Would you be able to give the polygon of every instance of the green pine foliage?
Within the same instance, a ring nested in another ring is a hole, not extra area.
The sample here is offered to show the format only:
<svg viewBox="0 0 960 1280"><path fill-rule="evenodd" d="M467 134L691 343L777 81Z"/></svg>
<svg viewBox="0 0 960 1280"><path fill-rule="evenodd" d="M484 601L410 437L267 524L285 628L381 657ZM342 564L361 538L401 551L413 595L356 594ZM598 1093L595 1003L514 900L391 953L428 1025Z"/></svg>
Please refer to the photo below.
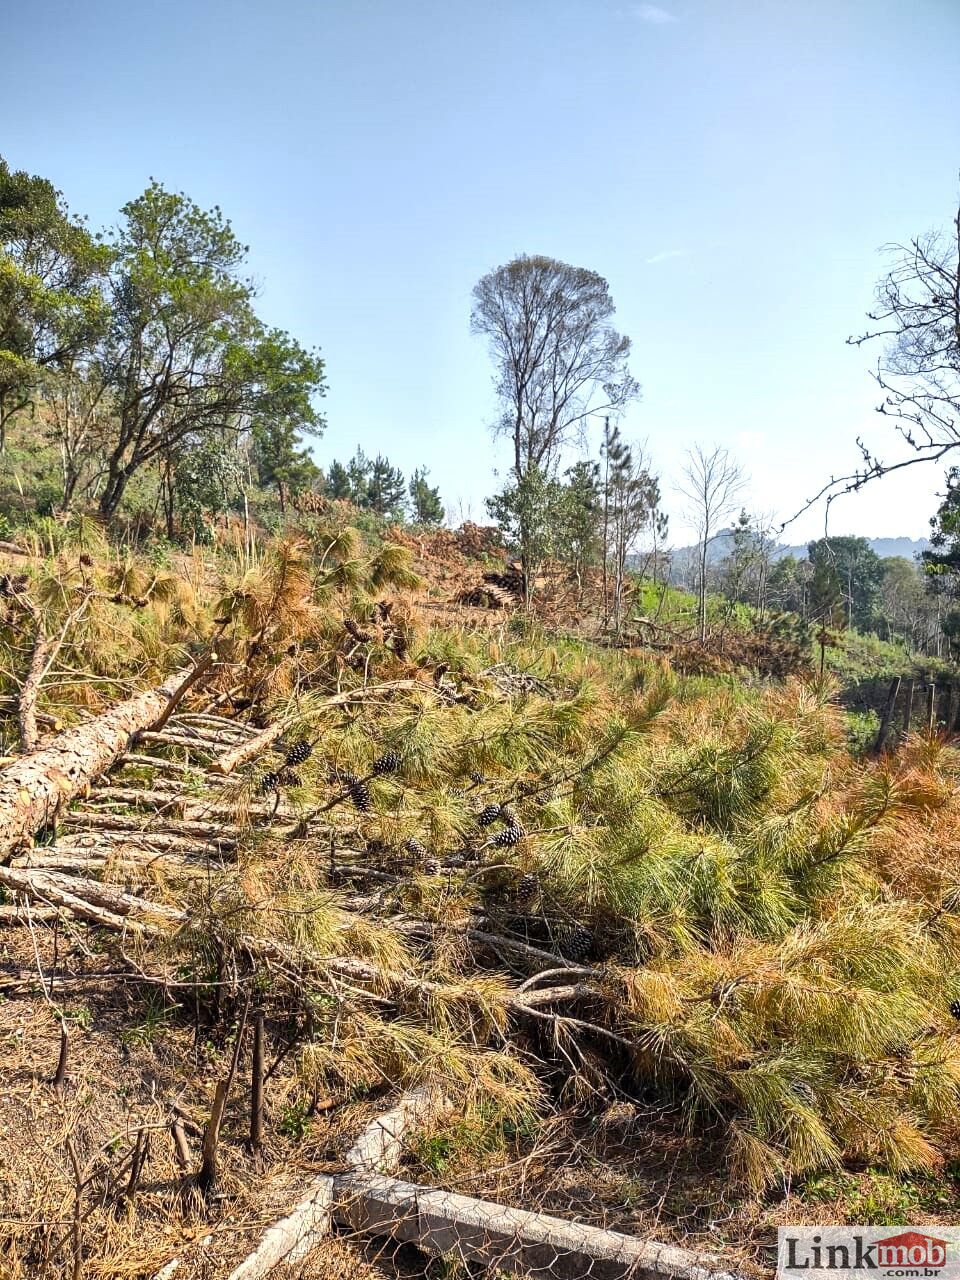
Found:
<svg viewBox="0 0 960 1280"><path fill-rule="evenodd" d="M685 1128L726 1137L732 1171L749 1187L857 1160L899 1171L935 1167L950 1143L960 1083L960 1048L949 1006L955 984L957 928L931 928L931 912L914 894L893 890L878 858L891 822L901 821L914 802L878 770L856 774L844 750L841 716L823 692L797 682L756 694L704 682L692 689L649 665L641 672L620 658L587 656L573 645L541 662L542 689L505 698L478 666L477 636L427 636L420 656L460 653L456 682L464 700L444 705L428 690L350 727L347 753L361 768L365 736L402 753L402 776L373 783L380 832L395 846L415 838L437 859L457 859L501 828L477 828L476 816L489 801L507 805L522 833L517 845L475 852L469 873L448 872L446 896L434 904L439 920L457 903L503 913L504 862L535 878L538 893L527 924L538 945L562 950L562 932L576 922L588 929L608 996L605 1025L636 1048L620 1073L675 1105ZM406 903L423 911L422 881L411 876ZM508 655L516 670L531 670L521 642Z"/></svg>
<svg viewBox="0 0 960 1280"><path fill-rule="evenodd" d="M856 764L846 752L843 719L827 685L796 680L747 686L730 678L680 677L659 661L546 634L533 625L508 632L438 624L403 547L366 540L338 515L320 516L281 541L195 550L168 568L106 543L101 526L82 520L52 524L45 560L30 563L29 588L62 644L42 689L42 709L68 718L184 661L188 646L216 633L226 689L239 677L289 726L282 749L254 763L223 792L248 813L263 778L275 773L299 825L278 842L247 824L252 843L209 900L229 906L224 945L247 929L334 959L358 957L383 968L384 1003L332 1005L321 965L295 996L321 1009L299 1065L309 1087L364 1087L423 1078L420 1063L433 1055L448 1083L519 1110L590 1092L575 1063L507 1011L509 956L474 957L464 941L472 925L546 952L558 969L587 964L596 992L581 1013L596 1029L570 1034L597 1046L617 1089L664 1103L683 1131L726 1143L731 1171L750 1188L858 1162L899 1172L935 1168L956 1143L960 1048L951 1003L960 998L960 860L954 852L960 793L960 752L919 738L894 760ZM0 623L9 709L29 657L22 617L8 599ZM376 914L363 925L341 903L346 869L378 875ZM303 737L313 750L296 764L297 785L280 783L285 749ZM183 946L208 946L207 897ZM434 926L426 940L404 930L412 919Z"/></svg>

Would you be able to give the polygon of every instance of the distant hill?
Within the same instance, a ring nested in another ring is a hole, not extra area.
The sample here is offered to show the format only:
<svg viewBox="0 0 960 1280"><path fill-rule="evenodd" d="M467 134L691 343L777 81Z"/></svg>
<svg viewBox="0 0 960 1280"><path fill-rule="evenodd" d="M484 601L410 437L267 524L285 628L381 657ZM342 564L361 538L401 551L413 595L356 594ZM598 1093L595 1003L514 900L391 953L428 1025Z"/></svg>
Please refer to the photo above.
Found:
<svg viewBox="0 0 960 1280"><path fill-rule="evenodd" d="M913 539L906 537L882 537L867 539L868 544L880 558L901 557L912 560L931 545L927 539ZM672 553L671 581L681 584L689 579L695 568L697 552L697 546L693 545L674 549ZM708 546L708 563L716 564L725 559L732 552L734 532L730 529L719 533ZM799 559L806 557L808 543L794 545L778 544L773 553L773 560L792 555Z"/></svg>
<svg viewBox="0 0 960 1280"><path fill-rule="evenodd" d="M931 545L927 539L913 539L905 537L883 537L867 539L870 548L881 558L901 557L912 560ZM796 546L779 546L775 552L776 558L791 554L799 558L807 556L807 543ZM723 535L729 538L729 534Z"/></svg>

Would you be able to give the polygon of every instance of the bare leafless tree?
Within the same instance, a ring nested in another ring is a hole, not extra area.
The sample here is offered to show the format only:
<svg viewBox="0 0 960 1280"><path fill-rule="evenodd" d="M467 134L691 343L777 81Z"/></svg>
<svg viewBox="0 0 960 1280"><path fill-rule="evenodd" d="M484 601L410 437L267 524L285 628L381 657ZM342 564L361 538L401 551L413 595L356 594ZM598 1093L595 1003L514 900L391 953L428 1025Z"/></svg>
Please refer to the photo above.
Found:
<svg viewBox="0 0 960 1280"><path fill-rule="evenodd" d="M930 232L905 244L888 247L894 259L891 269L878 286L878 306L869 316L874 327L863 335L849 339L856 346L878 338L887 339L886 349L879 361L875 377L886 396L879 410L896 418L901 435L919 456L940 456L940 449L960 446L960 206L950 232Z"/></svg>
<svg viewBox="0 0 960 1280"><path fill-rule="evenodd" d="M472 331L487 338L496 366L496 388L504 409L499 428L512 439L514 471L519 482L533 466L549 472L558 450L590 413L619 410L640 391L626 366L631 341L614 330L610 322L615 310L607 281L597 273L546 257L522 255L483 276L473 291Z"/></svg>
<svg viewBox="0 0 960 1280"><path fill-rule="evenodd" d="M893 420L906 451L891 459L879 457L858 437L862 465L849 474L833 478L803 506L802 512L825 497L828 504L839 495L859 490L866 482L923 461L939 461L960 447L960 205L949 229L930 231L909 241L886 246L891 266L877 286L877 305L868 316L872 327L847 341L857 347L879 340L885 344L873 375L884 396L877 411Z"/></svg>
<svg viewBox="0 0 960 1280"><path fill-rule="evenodd" d="M722 522L734 512L744 481L742 470L725 449L716 446L709 452L697 444L689 453L680 490L689 501L691 521L697 532L698 573L697 578L698 604L698 625L701 644L706 638L707 561L709 545L721 530Z"/></svg>

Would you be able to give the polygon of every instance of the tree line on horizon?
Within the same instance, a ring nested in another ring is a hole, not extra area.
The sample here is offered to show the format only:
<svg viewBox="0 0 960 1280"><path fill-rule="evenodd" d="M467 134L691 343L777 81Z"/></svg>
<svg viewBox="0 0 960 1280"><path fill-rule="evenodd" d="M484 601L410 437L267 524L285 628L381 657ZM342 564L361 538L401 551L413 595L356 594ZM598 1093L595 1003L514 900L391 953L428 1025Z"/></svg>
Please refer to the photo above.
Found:
<svg viewBox="0 0 960 1280"><path fill-rule="evenodd" d="M384 521L443 522L443 502L422 465L408 478L382 453L317 466L307 446L327 425L318 405L327 390L324 359L257 315L254 282L244 273L247 253L219 208L208 210L154 182L121 209L116 227L94 234L47 179L12 169L0 158L0 459L25 423L30 435L16 460L36 463L36 507L47 509L93 508L108 522L132 505L150 500L168 536L198 534L211 514L235 507L253 485L274 495L282 520L289 501L306 488L348 502ZM545 561L562 562L580 587L589 569L602 578L602 623L619 631L627 620L630 575L668 581L667 522L658 475L646 446L623 436L622 417L641 392L629 366L631 340L613 327L615 309L608 282L595 272L542 255L522 254L483 276L473 290L470 327L490 348L499 410L493 433L508 443L510 464L486 509L521 564L528 605ZM960 643L956 582L960 577L960 472L952 467L923 566L879 560L862 539L823 539L811 544L806 558L774 558L768 520L742 512L720 568L708 551L737 511L744 475L725 449L693 446L679 487L698 538L692 579L700 638L706 636L708 592L754 605L760 618L775 606L824 625L856 627L921 648ZM960 442L960 211L951 236L933 232L894 249L893 267L880 283L872 330L850 341L887 340L875 377L911 455L887 466L865 452L863 470L824 487L829 499L915 461L944 459ZM592 425L599 428L599 446L588 448Z"/></svg>

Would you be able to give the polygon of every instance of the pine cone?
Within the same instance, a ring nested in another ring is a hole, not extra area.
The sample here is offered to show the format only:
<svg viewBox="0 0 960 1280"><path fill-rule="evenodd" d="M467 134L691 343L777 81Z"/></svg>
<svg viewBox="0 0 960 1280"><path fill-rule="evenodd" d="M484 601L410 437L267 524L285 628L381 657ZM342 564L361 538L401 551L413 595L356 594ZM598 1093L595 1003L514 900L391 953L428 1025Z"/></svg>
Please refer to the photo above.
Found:
<svg viewBox="0 0 960 1280"><path fill-rule="evenodd" d="M484 780L484 776L482 772L478 770L475 770L470 773L470 779L473 784L478 786L483 784Z"/></svg>
<svg viewBox="0 0 960 1280"><path fill-rule="evenodd" d="M350 788L350 797L355 808L359 811L364 813L369 812L372 807L372 802L369 787L365 782L360 781L354 783Z"/></svg>
<svg viewBox="0 0 960 1280"><path fill-rule="evenodd" d="M293 769L286 767L279 772L279 785L291 788L298 788L302 786L302 779L299 773Z"/></svg>
<svg viewBox="0 0 960 1280"><path fill-rule="evenodd" d="M398 771L401 764L401 758L398 752L394 750L389 750L378 757L373 764L373 772L378 776L382 776L394 773Z"/></svg>
<svg viewBox="0 0 960 1280"><path fill-rule="evenodd" d="M436 859L427 859L423 865L423 870L426 875L431 876L438 876L441 872L441 863Z"/></svg>
<svg viewBox="0 0 960 1280"><path fill-rule="evenodd" d="M271 771L263 775L259 782L257 790L260 794L264 794L268 792L277 790L281 782L281 778L278 772Z"/></svg>
<svg viewBox="0 0 960 1280"><path fill-rule="evenodd" d="M422 858L427 852L426 848L417 838L413 837L405 842L403 847L405 852L413 857Z"/></svg>
<svg viewBox="0 0 960 1280"><path fill-rule="evenodd" d="M484 827L492 825L501 815L501 806L497 804L487 804L478 816L477 821L479 826Z"/></svg>
<svg viewBox="0 0 960 1280"><path fill-rule="evenodd" d="M492 842L493 847L500 848L512 847L518 844L523 839L524 831L518 826L508 826L498 833Z"/></svg>
<svg viewBox="0 0 960 1280"><path fill-rule="evenodd" d="M954 999L949 1006L949 1012L954 1019L960 1020L960 1000Z"/></svg>
<svg viewBox="0 0 960 1280"><path fill-rule="evenodd" d="M566 928L562 931L558 940L559 948L563 956L569 960L579 963L589 958L594 942L594 937L591 931L581 924L576 924Z"/></svg>
<svg viewBox="0 0 960 1280"><path fill-rule="evenodd" d="M530 905L537 897L540 891L540 879L536 873L527 873L522 876L516 885L515 897L518 904L522 906Z"/></svg>
<svg viewBox="0 0 960 1280"><path fill-rule="evenodd" d="M291 746L286 755L285 762L288 765L295 766L300 764L307 760L312 755L313 747L311 743L305 739L299 739Z"/></svg>
<svg viewBox="0 0 960 1280"><path fill-rule="evenodd" d="M358 777L354 773L341 769L337 766L329 766L327 773L327 779L329 783L339 785L348 789L358 782Z"/></svg>

